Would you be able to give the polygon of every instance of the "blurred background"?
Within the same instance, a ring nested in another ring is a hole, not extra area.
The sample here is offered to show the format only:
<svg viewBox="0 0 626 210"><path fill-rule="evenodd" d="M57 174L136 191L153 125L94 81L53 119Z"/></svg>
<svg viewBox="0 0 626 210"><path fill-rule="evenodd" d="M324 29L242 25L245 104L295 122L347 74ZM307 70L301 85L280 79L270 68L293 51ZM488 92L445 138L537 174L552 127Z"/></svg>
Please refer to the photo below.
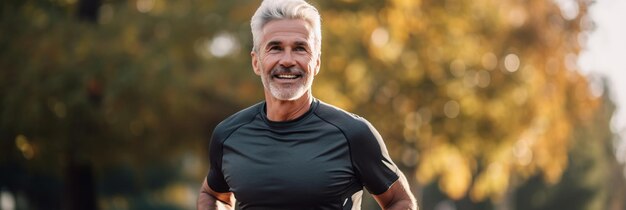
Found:
<svg viewBox="0 0 626 210"><path fill-rule="evenodd" d="M586 210L626 210L626 142L622 139L626 132L625 114L619 114L625 99L625 53L624 0L554 0L340 0L336 1L312 1L321 11L323 22L322 68L314 84L314 95L320 99L365 117L374 124L384 137L392 157L407 176L423 210L547 210L551 209ZM0 210L33 209L194 209L197 192L208 168L207 153L208 140L215 125L231 114L263 99L262 85L251 69L249 53L252 46L249 19L261 1L255 0L2 0L0 8ZM362 209L378 209L371 196L366 196Z"/></svg>

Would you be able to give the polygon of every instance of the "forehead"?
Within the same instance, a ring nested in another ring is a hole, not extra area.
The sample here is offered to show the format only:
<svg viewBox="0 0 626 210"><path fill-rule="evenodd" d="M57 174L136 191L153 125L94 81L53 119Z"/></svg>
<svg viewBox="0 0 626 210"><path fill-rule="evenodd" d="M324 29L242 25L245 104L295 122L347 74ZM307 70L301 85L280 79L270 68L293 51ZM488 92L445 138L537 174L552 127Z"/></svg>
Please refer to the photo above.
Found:
<svg viewBox="0 0 626 210"><path fill-rule="evenodd" d="M307 21L298 19L283 19L279 20L273 20L267 23L263 28L263 43L267 43L271 41L287 42L292 41L301 41L312 42L313 38L313 31L311 25Z"/></svg>

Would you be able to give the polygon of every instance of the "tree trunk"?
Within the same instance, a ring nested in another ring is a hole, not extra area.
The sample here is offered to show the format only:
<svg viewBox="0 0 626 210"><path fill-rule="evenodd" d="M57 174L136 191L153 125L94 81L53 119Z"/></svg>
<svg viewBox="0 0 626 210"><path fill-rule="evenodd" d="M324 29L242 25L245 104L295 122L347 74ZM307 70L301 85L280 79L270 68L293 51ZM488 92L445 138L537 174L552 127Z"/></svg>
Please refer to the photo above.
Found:
<svg viewBox="0 0 626 210"><path fill-rule="evenodd" d="M101 0L80 0L78 6L78 15L79 19L95 23L98 19L100 4L101 6Z"/></svg>
<svg viewBox="0 0 626 210"><path fill-rule="evenodd" d="M96 202L94 176L92 164L88 162L79 162L74 158L75 156L70 154L67 163L65 170L65 182L64 205L66 210L96 210L98 206Z"/></svg>

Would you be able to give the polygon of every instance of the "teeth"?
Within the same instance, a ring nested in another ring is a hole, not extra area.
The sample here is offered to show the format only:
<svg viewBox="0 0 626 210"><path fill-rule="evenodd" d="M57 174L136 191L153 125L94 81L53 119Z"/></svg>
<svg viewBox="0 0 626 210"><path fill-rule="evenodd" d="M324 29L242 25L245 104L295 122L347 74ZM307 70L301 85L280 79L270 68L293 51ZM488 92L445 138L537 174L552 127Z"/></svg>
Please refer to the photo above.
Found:
<svg viewBox="0 0 626 210"><path fill-rule="evenodd" d="M297 75L281 74L276 76L279 78L288 79L293 79L297 77Z"/></svg>

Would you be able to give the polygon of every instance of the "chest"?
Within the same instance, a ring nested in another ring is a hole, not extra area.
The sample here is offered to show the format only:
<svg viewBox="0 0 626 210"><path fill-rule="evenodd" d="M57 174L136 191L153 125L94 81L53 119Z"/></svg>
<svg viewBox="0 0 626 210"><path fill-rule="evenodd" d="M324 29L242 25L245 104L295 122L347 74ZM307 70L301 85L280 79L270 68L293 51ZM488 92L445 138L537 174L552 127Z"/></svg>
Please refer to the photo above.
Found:
<svg viewBox="0 0 626 210"><path fill-rule="evenodd" d="M244 203L279 203L328 202L340 199L355 182L354 172L351 163L349 145L340 131L330 128L319 127L293 131L277 131L259 129L252 132L235 132L224 144L222 162L222 168L225 178L238 200Z"/></svg>

